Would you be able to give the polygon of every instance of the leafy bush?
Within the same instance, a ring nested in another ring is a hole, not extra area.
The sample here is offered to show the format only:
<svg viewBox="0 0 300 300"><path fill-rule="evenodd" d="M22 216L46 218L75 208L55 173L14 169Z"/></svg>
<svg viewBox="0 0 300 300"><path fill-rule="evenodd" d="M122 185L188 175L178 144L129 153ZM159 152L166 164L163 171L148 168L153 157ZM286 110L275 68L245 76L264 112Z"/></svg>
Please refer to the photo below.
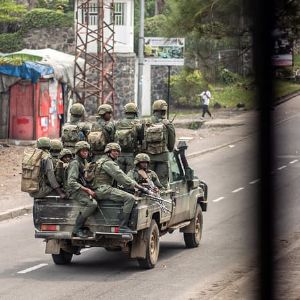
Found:
<svg viewBox="0 0 300 300"><path fill-rule="evenodd" d="M205 88L207 84L203 77L202 73L198 70L190 71L192 70L184 69L177 75L171 76L170 84L171 86L171 95L174 100L174 104L180 106L191 107L200 106L200 99L199 95Z"/></svg>
<svg viewBox="0 0 300 300"><path fill-rule="evenodd" d="M164 34L164 28L166 27L167 17L164 15L155 15L157 16L150 17L145 19L144 29L146 38L147 37L156 37L163 36Z"/></svg>
<svg viewBox="0 0 300 300"><path fill-rule="evenodd" d="M222 68L219 72L218 77L219 81L224 84L229 85L236 83L240 80L241 80L240 76L238 74L234 73L229 70L225 68Z"/></svg>
<svg viewBox="0 0 300 300"><path fill-rule="evenodd" d="M23 47L23 43L21 34L18 32L14 33L8 33L0 34L0 52L5 52L3 53L9 52L13 52L21 50Z"/></svg>
<svg viewBox="0 0 300 300"><path fill-rule="evenodd" d="M27 31L34 28L46 28L65 27L69 27L73 25L73 18L71 14L64 14L63 12L59 11L55 11L47 9L42 8L38 8L30 11L25 15L23 22L22 29L23 31Z"/></svg>
<svg viewBox="0 0 300 300"><path fill-rule="evenodd" d="M69 1L67 0L38 0L38 4L37 7L40 8L50 9L53 10L60 9L64 11L68 10L69 6Z"/></svg>

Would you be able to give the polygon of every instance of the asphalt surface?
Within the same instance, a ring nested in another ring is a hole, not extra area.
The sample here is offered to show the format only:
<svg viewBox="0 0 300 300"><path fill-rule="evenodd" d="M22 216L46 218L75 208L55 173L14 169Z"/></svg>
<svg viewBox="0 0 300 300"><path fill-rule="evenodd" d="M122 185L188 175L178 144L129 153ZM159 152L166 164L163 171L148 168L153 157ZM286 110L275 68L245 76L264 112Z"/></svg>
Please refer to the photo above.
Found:
<svg viewBox="0 0 300 300"><path fill-rule="evenodd" d="M260 182L256 169L257 156L256 149L256 135L252 134L243 140L206 154L190 159L190 164L201 179L207 182L209 189L209 203L208 212L204 214L204 227L201 245L195 249L185 249L182 234L176 232L161 238L161 249L158 263L155 269L147 271L140 270L136 261L127 259L121 252L107 252L103 249L91 249L74 258L70 266L57 266L53 264L50 256L44 254L44 242L34 239L34 230L30 214L21 218L0 222L0 238L2 246L0 261L0 291L1 299L175 299L254 299L257 285L255 277L238 284L244 278L255 270L257 250L256 236L257 194ZM295 99L283 104L275 113L278 146L272 175L276 179L277 185L276 190L283 202L278 211L278 241L286 240L290 244L290 237L300 232L299 207L298 201L300 192L299 177L300 159L298 133L300 122L298 101ZM286 286L293 287L297 281L300 267L297 261L300 248L294 247L293 252L289 257L293 260L293 277L289 279L286 256L281 257L276 264L278 277L282 283L278 285L278 295L292 295L280 299L297 299L297 291L292 289L286 290Z"/></svg>

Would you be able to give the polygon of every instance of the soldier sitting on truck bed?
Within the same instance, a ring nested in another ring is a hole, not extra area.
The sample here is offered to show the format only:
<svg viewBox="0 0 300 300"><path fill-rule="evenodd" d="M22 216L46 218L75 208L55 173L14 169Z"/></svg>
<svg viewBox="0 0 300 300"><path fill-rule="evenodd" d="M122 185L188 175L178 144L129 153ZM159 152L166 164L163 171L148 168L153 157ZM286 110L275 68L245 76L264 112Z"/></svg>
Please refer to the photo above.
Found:
<svg viewBox="0 0 300 300"><path fill-rule="evenodd" d="M129 171L127 175L134 180L139 184L146 187L154 192L158 192L163 187L158 178L157 174L153 171L149 169L150 159L150 158L147 154L143 153L140 153L135 156L134 163L135 167L131 170Z"/></svg>
<svg viewBox="0 0 300 300"><path fill-rule="evenodd" d="M40 198L44 197L48 195L54 191L56 191L61 198L65 198L65 195L59 186L54 173L54 168L51 156L49 151L51 146L49 137L42 137L37 140L37 148L43 151L40 163L39 188L34 192L30 193L30 196L36 198Z"/></svg>
<svg viewBox="0 0 300 300"><path fill-rule="evenodd" d="M84 168L87 163L87 159L89 155L90 145L84 141L80 141L75 144L75 159L71 161L68 168L67 187L67 191L70 199L77 201L81 204L81 208L76 220L75 225L73 229L73 235L84 238L88 236L83 227L88 217L92 215L97 208L97 201L93 198L96 196L95 192L86 186L86 182L84 178Z"/></svg>
<svg viewBox="0 0 300 300"><path fill-rule="evenodd" d="M58 139L51 139L50 142L51 146L50 148L50 152L52 159L54 168L54 170L59 159L59 155L62 149L63 149L63 145L61 141Z"/></svg>
<svg viewBox="0 0 300 300"><path fill-rule="evenodd" d="M62 149L60 153L59 154L57 163L56 161L55 170L55 174L57 181L66 193L67 185L67 171L69 164L73 157L73 156L72 152L68 149Z"/></svg>
<svg viewBox="0 0 300 300"><path fill-rule="evenodd" d="M145 190L142 186L138 185L135 181L127 176L120 168L116 162L118 158L121 151L120 145L116 143L110 143L106 145L104 152L106 154L96 162L92 187L96 194L97 200L101 201L103 199L111 200L117 202L123 202L123 210L120 216L120 231L124 231L128 232L132 231L127 227L129 219L134 203L137 199L134 195L119 189L116 187L118 183L119 184L133 189L136 188L143 191Z"/></svg>

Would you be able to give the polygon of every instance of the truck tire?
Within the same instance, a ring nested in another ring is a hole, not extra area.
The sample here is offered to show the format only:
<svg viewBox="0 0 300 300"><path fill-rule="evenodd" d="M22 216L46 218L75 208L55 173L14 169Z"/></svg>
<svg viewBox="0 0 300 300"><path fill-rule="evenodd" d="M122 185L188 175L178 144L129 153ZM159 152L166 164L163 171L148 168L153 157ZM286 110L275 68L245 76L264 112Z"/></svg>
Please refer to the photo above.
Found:
<svg viewBox="0 0 300 300"><path fill-rule="evenodd" d="M203 221L203 217L201 208L199 204L197 204L196 209L195 216L193 220L192 221L194 224L194 233L184 233L184 240L187 248L194 248L199 246L202 235Z"/></svg>
<svg viewBox="0 0 300 300"><path fill-rule="evenodd" d="M73 256L73 254L65 251L62 249L60 249L60 253L58 254L52 254L52 258L54 263L58 265L63 265L70 264Z"/></svg>
<svg viewBox="0 0 300 300"><path fill-rule="evenodd" d="M141 268L147 269L151 269L154 268L157 262L159 254L159 230L157 224L155 220L152 220L149 228L147 229L146 234L146 244L147 242L146 251L146 257L144 258L139 258L137 259L139 264Z"/></svg>

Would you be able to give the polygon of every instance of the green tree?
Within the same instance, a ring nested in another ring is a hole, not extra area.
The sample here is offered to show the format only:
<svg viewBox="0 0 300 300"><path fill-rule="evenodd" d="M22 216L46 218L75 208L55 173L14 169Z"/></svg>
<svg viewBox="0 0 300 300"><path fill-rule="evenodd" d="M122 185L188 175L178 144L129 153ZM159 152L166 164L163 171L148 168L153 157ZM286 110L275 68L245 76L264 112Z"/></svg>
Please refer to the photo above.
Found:
<svg viewBox="0 0 300 300"><path fill-rule="evenodd" d="M0 0L0 32L3 33L11 33L16 32L19 28L22 21L22 17L24 16L27 11L25 5L20 4L16 4L16 2L12 0Z"/></svg>

